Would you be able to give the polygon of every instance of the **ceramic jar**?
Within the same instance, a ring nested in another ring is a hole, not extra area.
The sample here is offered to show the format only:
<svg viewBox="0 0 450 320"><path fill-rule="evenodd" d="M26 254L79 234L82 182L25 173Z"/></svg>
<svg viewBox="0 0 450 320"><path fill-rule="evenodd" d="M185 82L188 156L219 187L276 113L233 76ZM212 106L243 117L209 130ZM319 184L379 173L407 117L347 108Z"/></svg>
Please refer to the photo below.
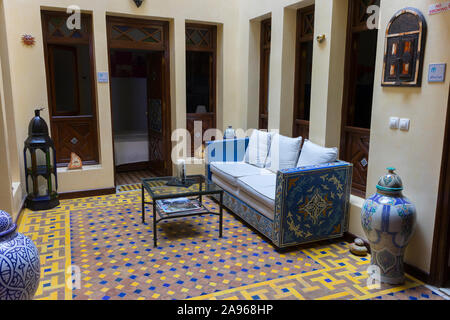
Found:
<svg viewBox="0 0 450 320"><path fill-rule="evenodd" d="M400 284L404 282L404 270L403 259L406 248L409 243L414 231L416 222L416 207L402 194L403 188L403 184L401 179L395 172L395 168L388 168L388 172L385 176L381 177L377 185L377 193L368 198L365 202L362 209L361 218L362 226L370 244L372 257L371 264L379 267L381 275L381 282L392 284Z"/></svg>
<svg viewBox="0 0 450 320"><path fill-rule="evenodd" d="M32 240L16 231L17 225L13 223L11 216L4 211L0 211L0 300L31 300L37 290L40 278L40 262L39 253Z"/></svg>

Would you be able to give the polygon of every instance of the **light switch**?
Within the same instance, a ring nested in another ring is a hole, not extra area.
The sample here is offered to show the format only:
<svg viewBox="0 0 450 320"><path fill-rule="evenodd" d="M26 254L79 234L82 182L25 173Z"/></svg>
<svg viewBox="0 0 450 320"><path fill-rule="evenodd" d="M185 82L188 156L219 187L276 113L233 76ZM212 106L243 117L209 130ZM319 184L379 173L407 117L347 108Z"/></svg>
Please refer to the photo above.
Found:
<svg viewBox="0 0 450 320"><path fill-rule="evenodd" d="M389 125L390 129L397 129L399 128L399 124L400 120L398 117L391 117L390 120Z"/></svg>
<svg viewBox="0 0 450 320"><path fill-rule="evenodd" d="M404 131L409 131L410 127L410 119L400 119L400 129Z"/></svg>

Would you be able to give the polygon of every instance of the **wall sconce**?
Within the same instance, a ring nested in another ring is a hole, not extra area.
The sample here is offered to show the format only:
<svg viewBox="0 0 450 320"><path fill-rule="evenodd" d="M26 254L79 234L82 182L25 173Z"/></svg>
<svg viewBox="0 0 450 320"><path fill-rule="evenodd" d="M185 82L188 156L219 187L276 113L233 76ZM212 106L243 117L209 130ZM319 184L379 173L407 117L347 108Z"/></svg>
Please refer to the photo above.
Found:
<svg viewBox="0 0 450 320"><path fill-rule="evenodd" d="M134 0L135 3L138 8L141 6L144 0Z"/></svg>
<svg viewBox="0 0 450 320"><path fill-rule="evenodd" d="M27 46L29 46L31 47L35 45L35 39L32 35L24 34L22 37L22 43Z"/></svg>
<svg viewBox="0 0 450 320"><path fill-rule="evenodd" d="M316 38L319 43L322 43L325 39L326 38L325 34L321 34L316 37L318 38Z"/></svg>

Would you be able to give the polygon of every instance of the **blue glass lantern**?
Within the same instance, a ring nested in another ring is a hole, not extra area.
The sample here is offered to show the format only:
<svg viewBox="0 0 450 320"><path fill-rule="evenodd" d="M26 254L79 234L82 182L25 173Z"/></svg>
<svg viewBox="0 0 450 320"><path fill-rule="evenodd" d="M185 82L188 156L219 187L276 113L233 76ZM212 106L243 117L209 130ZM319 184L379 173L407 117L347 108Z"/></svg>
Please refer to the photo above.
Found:
<svg viewBox="0 0 450 320"><path fill-rule="evenodd" d="M31 121L29 125L29 137L25 140L24 154L26 185L27 194L26 203L26 207L34 211L51 209L59 205L59 197L57 192L58 184L57 179L56 154L53 140L50 138L47 124L40 116L40 108L35 111L35 116Z"/></svg>

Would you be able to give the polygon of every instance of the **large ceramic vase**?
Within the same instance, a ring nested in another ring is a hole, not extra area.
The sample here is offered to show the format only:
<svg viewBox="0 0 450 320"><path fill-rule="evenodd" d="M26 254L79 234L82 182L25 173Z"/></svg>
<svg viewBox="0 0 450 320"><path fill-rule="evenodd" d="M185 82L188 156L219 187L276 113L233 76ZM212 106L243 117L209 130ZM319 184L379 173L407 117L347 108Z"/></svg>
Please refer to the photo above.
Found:
<svg viewBox="0 0 450 320"><path fill-rule="evenodd" d="M379 267L381 275L381 282L391 284L400 284L405 281L403 257L414 231L416 222L416 207L402 194L403 188L403 184L401 179L395 172L395 168L388 168L388 172L385 176L381 177L377 185L377 193L373 195L365 201L361 215L362 226L370 244L372 257L371 264Z"/></svg>
<svg viewBox="0 0 450 320"><path fill-rule="evenodd" d="M34 296L38 287L40 276L40 263L38 250L34 244L30 239L16 231L17 227L13 222L11 216L4 211L0 211L0 300L31 300Z"/></svg>

